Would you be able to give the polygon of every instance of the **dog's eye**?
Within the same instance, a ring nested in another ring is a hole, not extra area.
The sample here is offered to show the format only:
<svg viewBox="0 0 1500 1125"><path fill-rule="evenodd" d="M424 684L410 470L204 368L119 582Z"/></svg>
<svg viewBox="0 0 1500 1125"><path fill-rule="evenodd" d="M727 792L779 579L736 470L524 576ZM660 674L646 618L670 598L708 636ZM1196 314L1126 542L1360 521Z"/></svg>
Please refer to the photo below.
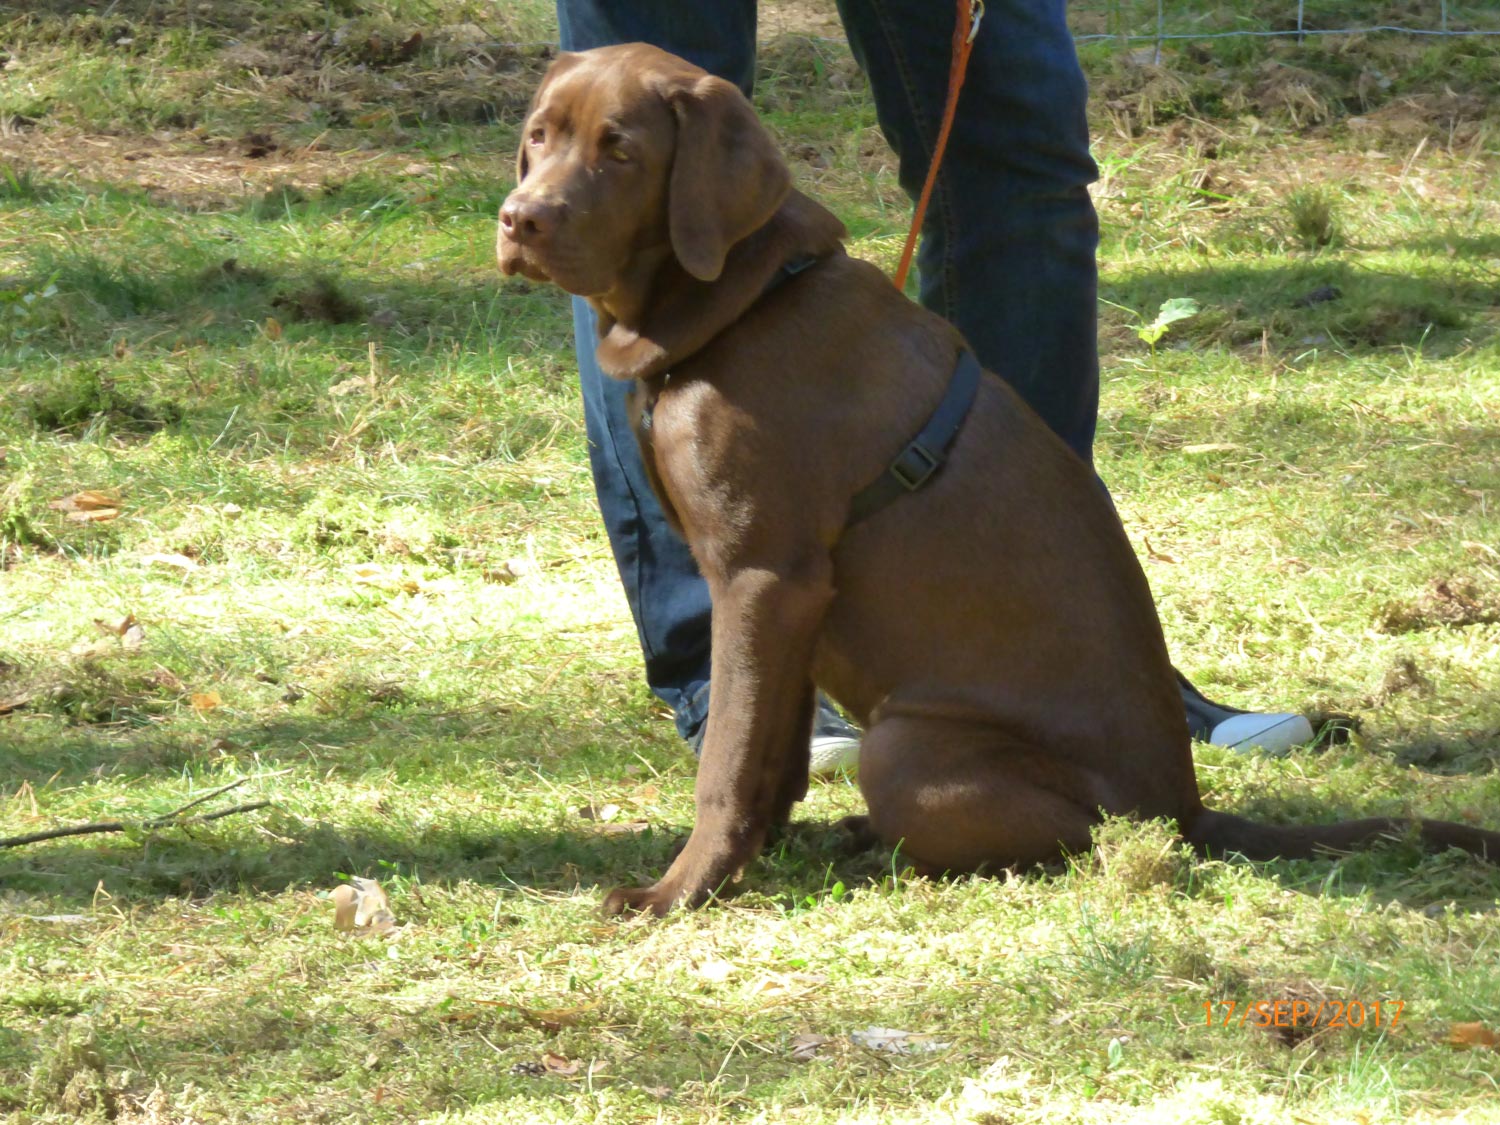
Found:
<svg viewBox="0 0 1500 1125"><path fill-rule="evenodd" d="M612 130L604 133L600 139L600 150L606 158L612 161L622 163L629 162L632 157L623 144L624 138L620 133Z"/></svg>

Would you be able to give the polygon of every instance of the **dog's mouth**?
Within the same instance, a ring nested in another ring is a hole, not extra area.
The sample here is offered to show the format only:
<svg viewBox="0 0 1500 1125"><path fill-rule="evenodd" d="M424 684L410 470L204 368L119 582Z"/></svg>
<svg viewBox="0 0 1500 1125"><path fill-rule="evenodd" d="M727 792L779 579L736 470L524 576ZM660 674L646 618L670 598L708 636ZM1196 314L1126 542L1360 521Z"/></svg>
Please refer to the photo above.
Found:
<svg viewBox="0 0 1500 1125"><path fill-rule="evenodd" d="M520 275L532 281L554 285L572 295L586 297L602 294L610 288L611 280L606 276L599 276L600 271L590 268L588 263L576 261L577 256L565 253L566 247L554 245L546 247L523 245L505 236L503 231L497 239L497 262L504 276Z"/></svg>
<svg viewBox="0 0 1500 1125"><path fill-rule="evenodd" d="M497 257L499 267L503 275L508 277L519 275L540 283L551 283L553 279L532 256L527 254L523 248L502 238L499 242Z"/></svg>

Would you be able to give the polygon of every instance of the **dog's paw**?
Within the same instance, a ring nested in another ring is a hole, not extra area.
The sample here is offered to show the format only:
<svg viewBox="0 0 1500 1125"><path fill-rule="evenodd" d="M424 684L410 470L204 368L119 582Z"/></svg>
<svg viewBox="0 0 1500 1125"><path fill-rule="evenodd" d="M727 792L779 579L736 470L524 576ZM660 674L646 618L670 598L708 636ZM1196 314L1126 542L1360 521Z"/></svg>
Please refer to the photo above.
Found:
<svg viewBox="0 0 1500 1125"><path fill-rule="evenodd" d="M648 887L618 887L609 892L603 903L603 913L607 916L619 916L633 914L647 914L662 918L677 905L677 895L658 883Z"/></svg>
<svg viewBox="0 0 1500 1125"><path fill-rule="evenodd" d="M850 852L870 850L880 846L882 842L871 826L870 819L867 815L853 815L844 818L837 822L835 827L843 834L843 844Z"/></svg>

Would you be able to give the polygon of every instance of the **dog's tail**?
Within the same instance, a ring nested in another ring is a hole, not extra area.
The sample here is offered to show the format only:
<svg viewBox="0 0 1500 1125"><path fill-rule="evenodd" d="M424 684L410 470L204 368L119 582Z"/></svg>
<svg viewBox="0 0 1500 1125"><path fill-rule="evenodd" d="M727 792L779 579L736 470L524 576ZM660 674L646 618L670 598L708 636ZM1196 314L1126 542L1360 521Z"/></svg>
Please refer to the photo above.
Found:
<svg viewBox="0 0 1500 1125"><path fill-rule="evenodd" d="M1321 854L1347 852L1369 846L1383 839L1400 839L1415 831L1425 848L1435 851L1457 848L1491 862L1500 863L1500 833L1451 822L1425 819L1370 818L1319 825L1268 825L1229 814L1204 809L1183 838L1201 854L1217 857L1236 852L1251 860L1308 858Z"/></svg>

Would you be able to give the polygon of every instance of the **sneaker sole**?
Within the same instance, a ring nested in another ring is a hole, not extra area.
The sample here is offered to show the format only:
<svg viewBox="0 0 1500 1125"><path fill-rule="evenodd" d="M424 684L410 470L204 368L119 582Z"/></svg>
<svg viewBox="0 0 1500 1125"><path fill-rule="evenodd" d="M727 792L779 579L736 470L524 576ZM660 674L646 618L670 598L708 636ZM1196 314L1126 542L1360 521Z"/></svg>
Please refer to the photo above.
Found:
<svg viewBox="0 0 1500 1125"><path fill-rule="evenodd" d="M858 768L860 745L859 739L842 736L822 736L813 738L810 743L810 756L809 773L814 776L832 776L842 772L852 772Z"/></svg>
<svg viewBox="0 0 1500 1125"><path fill-rule="evenodd" d="M1315 735L1310 722L1301 714L1264 714L1248 713L1234 716L1216 726L1206 741L1211 744L1245 752L1280 753L1311 741Z"/></svg>

